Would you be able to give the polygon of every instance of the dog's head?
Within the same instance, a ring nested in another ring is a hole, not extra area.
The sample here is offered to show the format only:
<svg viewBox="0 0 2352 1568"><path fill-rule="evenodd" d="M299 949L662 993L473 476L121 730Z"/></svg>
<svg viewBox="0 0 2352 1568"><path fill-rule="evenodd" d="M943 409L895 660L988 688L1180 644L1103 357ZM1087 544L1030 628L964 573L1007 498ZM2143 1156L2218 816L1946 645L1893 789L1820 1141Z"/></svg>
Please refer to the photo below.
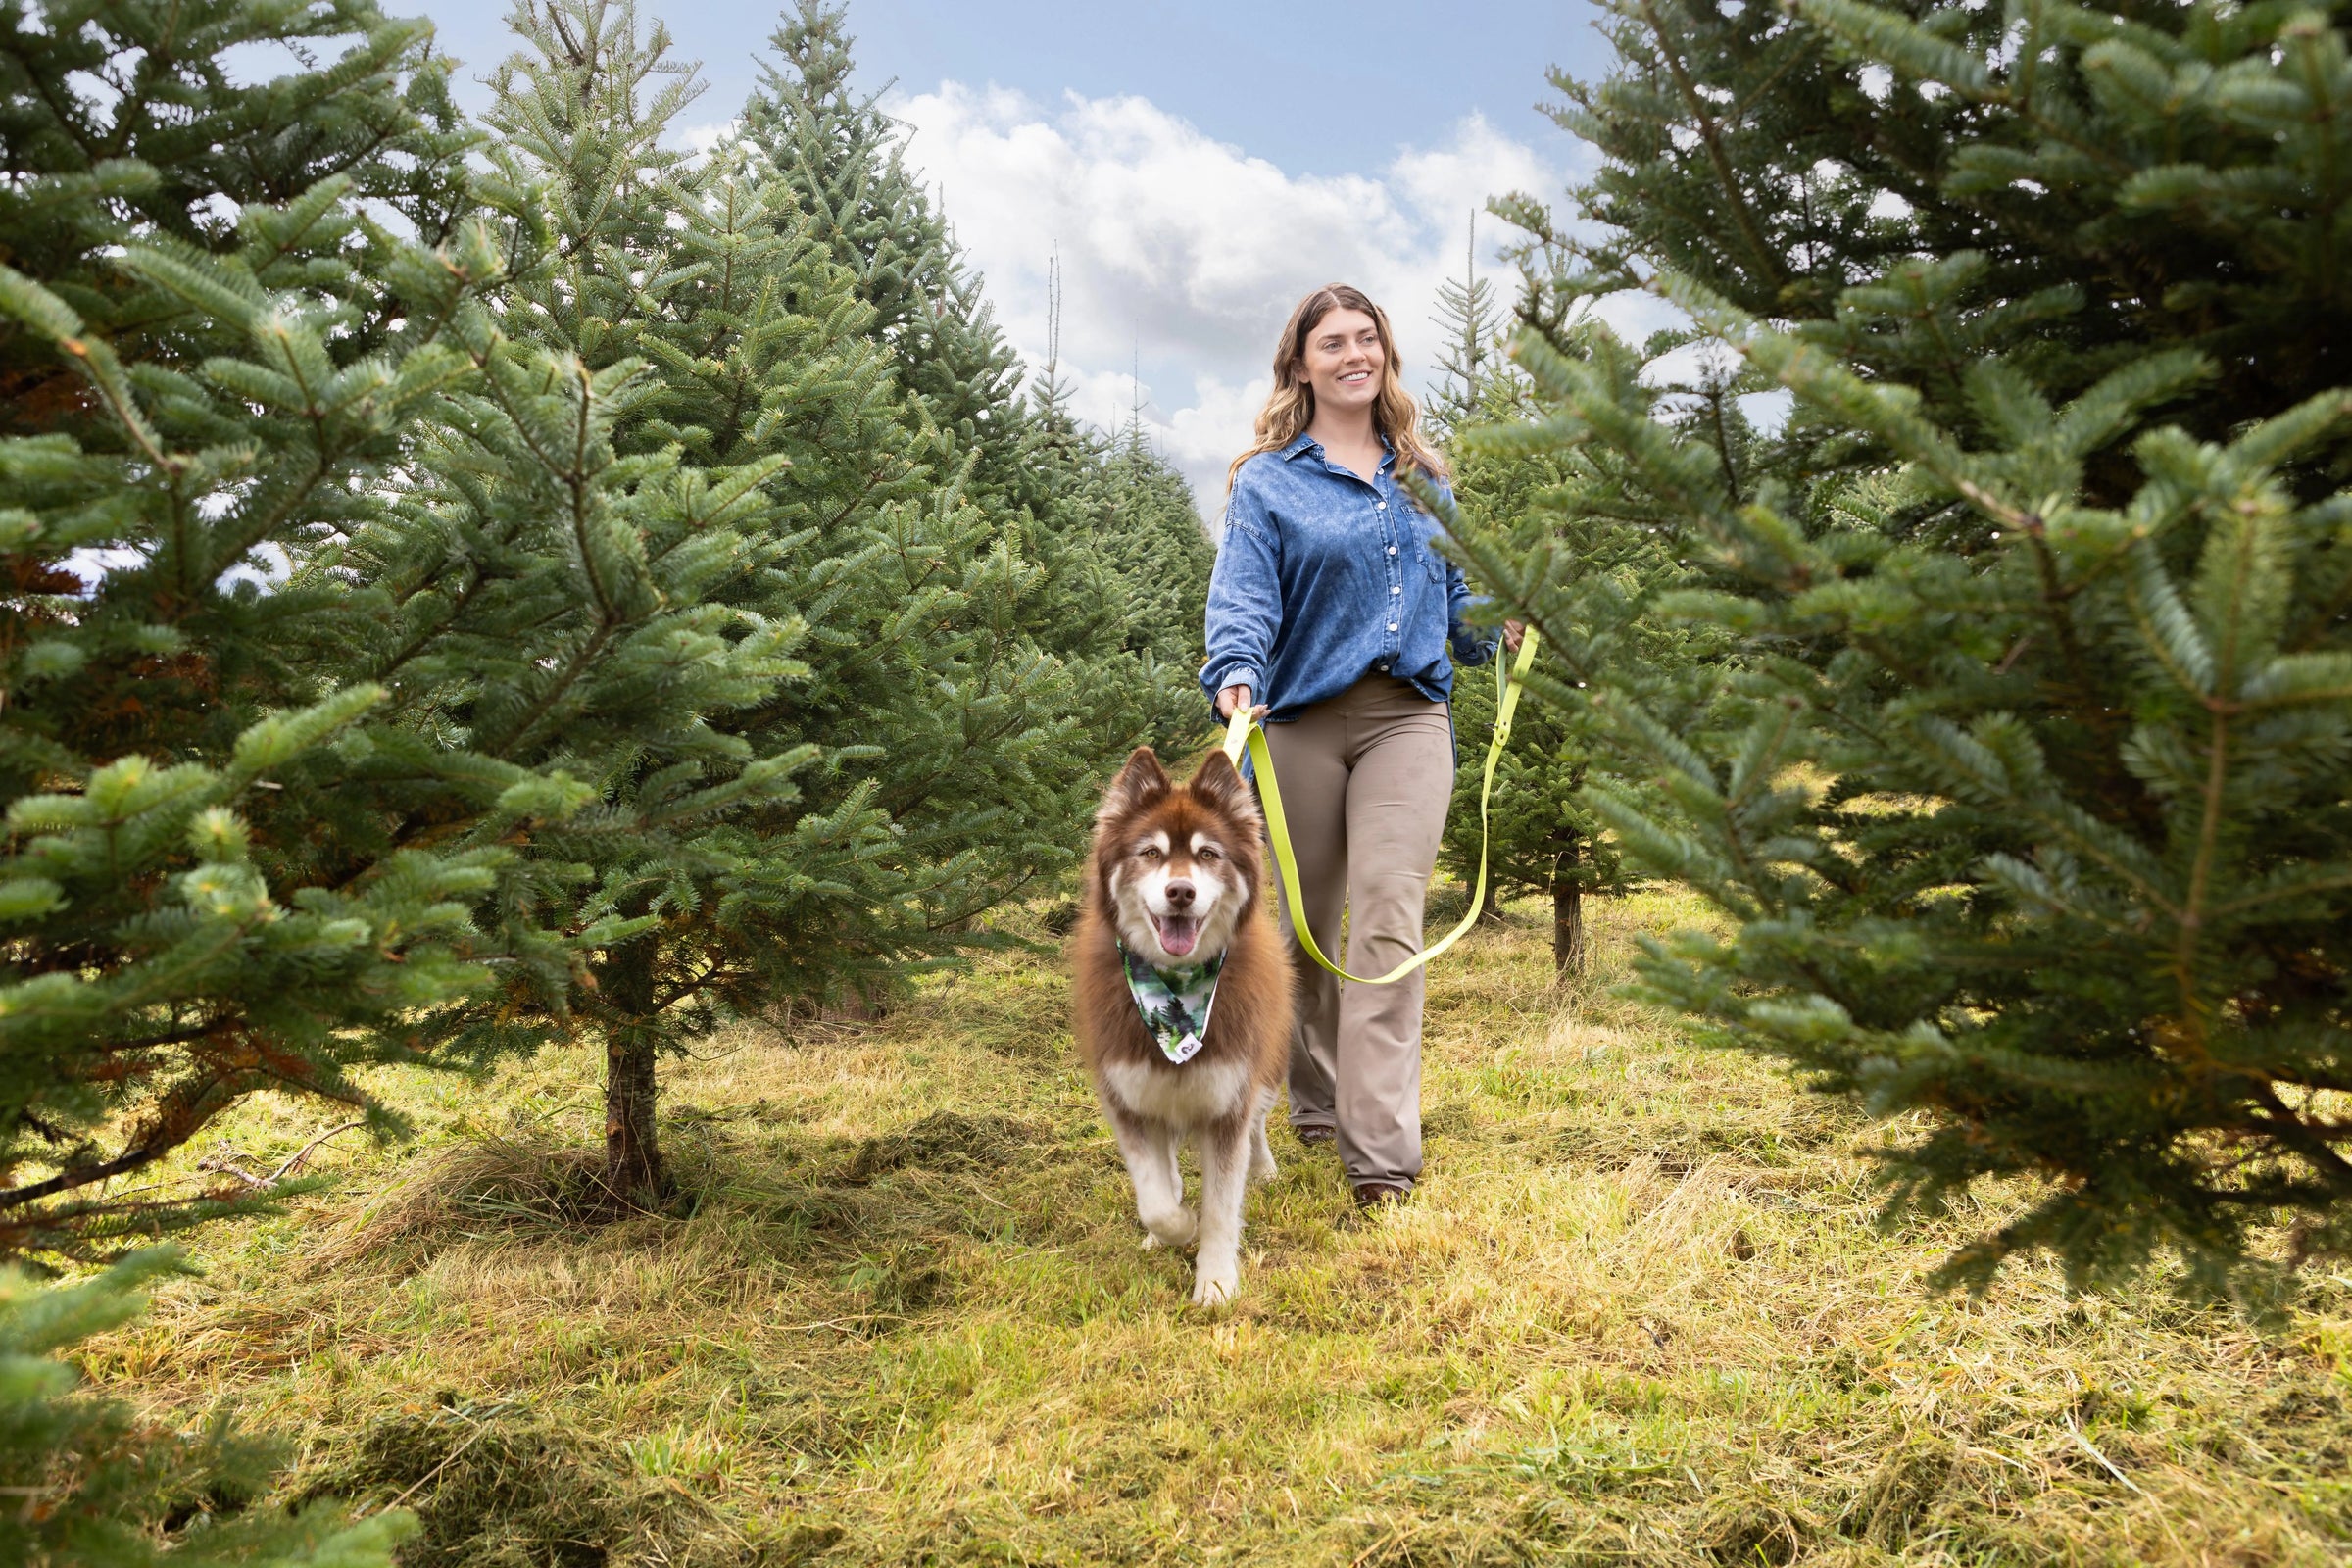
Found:
<svg viewBox="0 0 2352 1568"><path fill-rule="evenodd" d="M1151 748L1136 750L1106 792L1097 818L1094 863L1098 897L1130 951L1157 968L1200 964L1221 955L1258 891L1262 867L1260 849L1261 818L1251 793L1222 750L1208 755L1186 784L1174 784Z"/></svg>

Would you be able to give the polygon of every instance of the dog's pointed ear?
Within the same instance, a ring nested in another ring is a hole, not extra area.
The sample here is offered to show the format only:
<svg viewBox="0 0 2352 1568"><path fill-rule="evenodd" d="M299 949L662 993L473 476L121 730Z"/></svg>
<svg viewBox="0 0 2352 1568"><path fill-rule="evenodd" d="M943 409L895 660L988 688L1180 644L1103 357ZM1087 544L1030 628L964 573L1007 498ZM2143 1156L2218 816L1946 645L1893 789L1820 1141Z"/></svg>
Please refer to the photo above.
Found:
<svg viewBox="0 0 2352 1568"><path fill-rule="evenodd" d="M1210 806L1250 823L1258 821L1258 808L1252 791L1243 779L1230 757L1223 750L1216 750L1203 757L1187 787L1194 796Z"/></svg>
<svg viewBox="0 0 2352 1568"><path fill-rule="evenodd" d="M1106 823L1150 805L1169 794L1173 787L1154 751L1147 746L1134 751L1105 793L1098 813L1098 823Z"/></svg>

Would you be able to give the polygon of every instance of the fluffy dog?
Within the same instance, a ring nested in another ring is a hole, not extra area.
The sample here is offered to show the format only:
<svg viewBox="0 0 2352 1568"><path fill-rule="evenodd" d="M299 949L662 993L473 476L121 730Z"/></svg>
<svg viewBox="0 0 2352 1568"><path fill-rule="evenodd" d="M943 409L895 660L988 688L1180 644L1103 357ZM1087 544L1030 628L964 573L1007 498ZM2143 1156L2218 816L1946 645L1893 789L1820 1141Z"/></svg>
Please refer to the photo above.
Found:
<svg viewBox="0 0 2352 1568"><path fill-rule="evenodd" d="M1264 1120L1286 1066L1293 1022L1291 979L1262 886L1262 822L1251 793L1222 751L1210 754L1185 785L1174 784L1151 748L1137 749L1108 789L1099 811L1084 909L1074 935L1076 1039L1128 1167L1148 1247L1198 1244L1194 1303L1213 1306L1236 1296L1245 1187L1275 1172ZM1216 966L1203 1028L1184 1033L1200 1014L1158 1004L1149 1025L1130 978L1163 1004L1170 977L1197 1002L1208 966ZM1188 1138L1199 1151L1203 1176L1200 1214L1186 1207L1176 1153Z"/></svg>

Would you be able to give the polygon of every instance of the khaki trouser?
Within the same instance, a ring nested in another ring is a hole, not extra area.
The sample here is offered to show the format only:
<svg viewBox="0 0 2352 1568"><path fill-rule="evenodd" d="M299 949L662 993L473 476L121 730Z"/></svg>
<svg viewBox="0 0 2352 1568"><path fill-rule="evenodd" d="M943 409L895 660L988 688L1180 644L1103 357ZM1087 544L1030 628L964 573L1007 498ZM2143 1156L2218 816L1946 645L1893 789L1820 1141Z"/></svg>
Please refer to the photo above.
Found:
<svg viewBox="0 0 2352 1568"><path fill-rule="evenodd" d="M1267 726L1266 738L1282 789L1309 930L1327 956L1337 952L1344 904L1349 911L1345 969L1377 977L1421 950L1425 897L1450 798L1454 762L1448 707L1389 676L1368 676L1338 697L1315 706L1295 721ZM1296 973L1298 1007L1289 1077L1292 1125L1333 1128L1349 1182L1384 1182L1409 1188L1421 1170L1420 1093L1424 969L1388 986L1346 984L1314 963L1295 942L1286 907L1282 924Z"/></svg>

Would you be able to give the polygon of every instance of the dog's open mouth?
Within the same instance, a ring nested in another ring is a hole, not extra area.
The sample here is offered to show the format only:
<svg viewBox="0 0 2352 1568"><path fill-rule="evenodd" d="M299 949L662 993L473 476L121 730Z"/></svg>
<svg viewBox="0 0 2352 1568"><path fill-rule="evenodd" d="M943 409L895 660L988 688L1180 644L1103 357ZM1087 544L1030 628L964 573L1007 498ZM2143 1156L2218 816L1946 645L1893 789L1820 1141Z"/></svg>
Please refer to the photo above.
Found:
<svg viewBox="0 0 2352 1568"><path fill-rule="evenodd" d="M1197 916L1163 915L1152 913L1151 917L1156 935L1162 949L1173 956L1182 957L1192 953L1200 940L1201 921Z"/></svg>

